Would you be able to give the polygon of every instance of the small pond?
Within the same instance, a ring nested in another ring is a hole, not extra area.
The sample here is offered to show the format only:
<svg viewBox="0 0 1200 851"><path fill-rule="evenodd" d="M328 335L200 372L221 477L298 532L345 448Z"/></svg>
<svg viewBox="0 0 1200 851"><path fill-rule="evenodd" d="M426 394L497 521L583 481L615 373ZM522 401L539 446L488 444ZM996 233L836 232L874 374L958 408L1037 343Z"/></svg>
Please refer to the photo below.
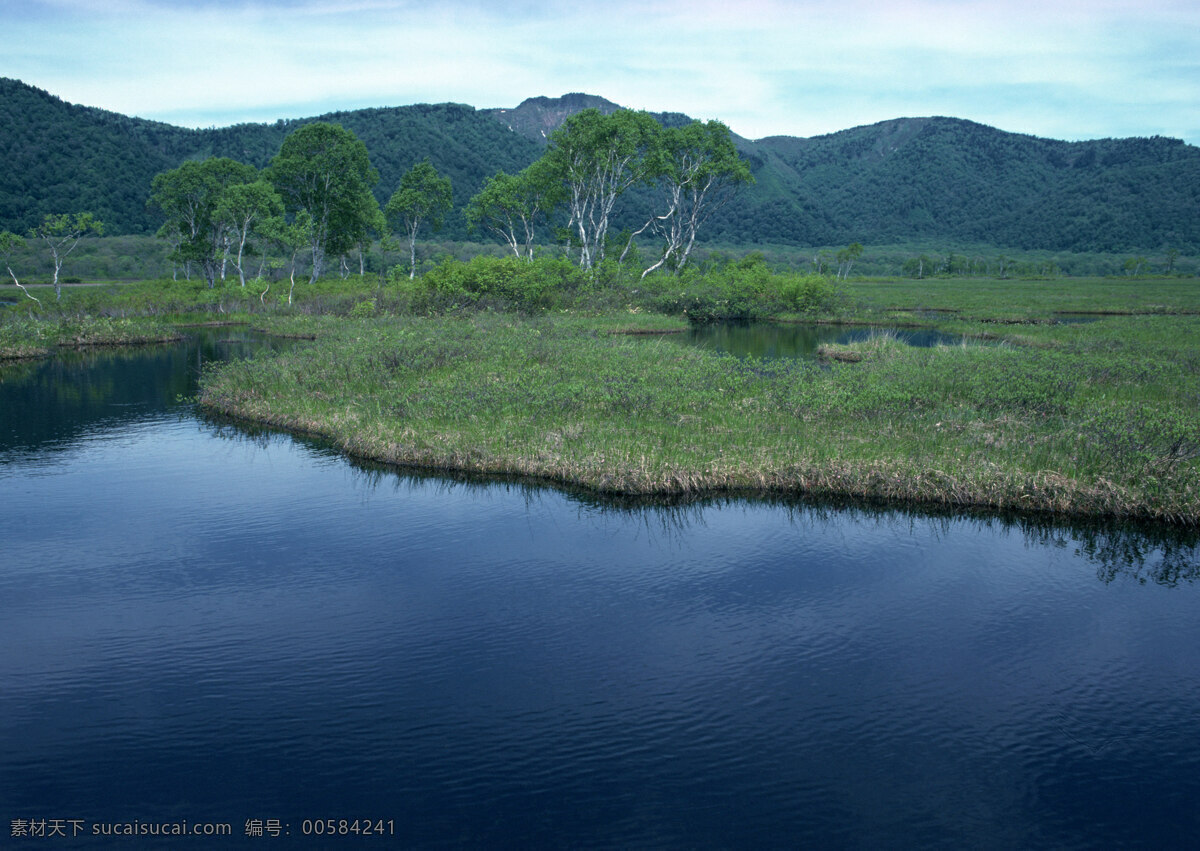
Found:
<svg viewBox="0 0 1200 851"><path fill-rule="evenodd" d="M222 846L331 847L316 819L379 824L385 837L345 839L353 847L603 847L621 848L918 847L1184 847L1200 831L1200 554L1196 538L1159 528L1056 524L1016 518L935 515L821 502L710 501L673 507L619 502L510 483L422 477L351 463L319 443L203 419L188 402L204 362L248 353L261 343L248 333L217 329L178 345L85 354L0 367L0 742L0 813L6 823L56 820L84 831L64 847L213 847L195 836L169 841L104 836L103 824L229 824ZM754 354L778 356L785 344L762 336ZM770 329L799 348L802 329ZM252 836L256 825L276 826L281 837Z"/></svg>
<svg viewBox="0 0 1200 851"><path fill-rule="evenodd" d="M881 334L894 335L898 340L911 346L924 347L959 344L962 337L932 330L858 325L793 324L773 323L713 323L694 326L684 333L666 337L688 344L744 357L767 358L810 359L816 357L818 347L823 344L845 344L864 341Z"/></svg>

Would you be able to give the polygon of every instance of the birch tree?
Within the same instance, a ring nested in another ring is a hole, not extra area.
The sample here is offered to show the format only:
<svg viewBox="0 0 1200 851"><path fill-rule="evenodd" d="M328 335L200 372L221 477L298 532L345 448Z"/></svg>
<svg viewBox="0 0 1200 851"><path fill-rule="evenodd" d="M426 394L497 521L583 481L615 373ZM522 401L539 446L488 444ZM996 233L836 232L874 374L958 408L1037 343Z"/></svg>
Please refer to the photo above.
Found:
<svg viewBox="0 0 1200 851"><path fill-rule="evenodd" d="M533 261L536 230L539 219L545 220L564 197L563 185L552 172L546 160L539 160L516 175L511 175L501 172L486 180L479 193L472 199L464 210L464 215L470 227L483 227L503 239L518 258Z"/></svg>
<svg viewBox="0 0 1200 851"><path fill-rule="evenodd" d="M238 273L241 287L245 287L246 282L243 261L246 245L265 220L283 215L283 203L271 185L262 179L251 183L234 185L227 188L219 202L218 217L225 222L236 248L234 263Z"/></svg>
<svg viewBox="0 0 1200 851"><path fill-rule="evenodd" d="M550 169L564 186L569 218L567 227L578 238L579 262L582 269L592 270L603 261L605 242L611 216L617 201L624 191L635 185L652 181L657 175L661 163L655 149L662 131L660 125L647 113L621 109L607 116L593 108L572 115L550 137L550 146L544 156Z"/></svg>
<svg viewBox="0 0 1200 851"><path fill-rule="evenodd" d="M418 230L423 223L428 222L436 230L440 228L442 217L452 206L452 187L449 178L441 177L427 158L402 175L399 186L384 208L388 220L403 228L408 237L410 250L410 280L415 277L416 255L415 247Z"/></svg>
<svg viewBox="0 0 1200 851"><path fill-rule="evenodd" d="M85 212L74 214L48 214L40 225L32 231L32 236L41 239L51 252L54 266L53 283L57 302L61 297L60 271L65 259L75 248L83 237L91 233L100 236L103 232L103 224L90 213Z"/></svg>
<svg viewBox="0 0 1200 851"><path fill-rule="evenodd" d="M178 255L185 263L198 262L209 288L215 287L216 278L221 274L233 237L229 208L225 204L227 193L255 181L259 174L254 167L228 158L210 158L203 161L186 162L178 168L161 173L153 179L149 204L160 209L167 221L158 234L173 243L178 240Z"/></svg>
<svg viewBox="0 0 1200 851"><path fill-rule="evenodd" d="M301 254L310 251L314 236L315 222L307 210L302 210L289 221L283 216L274 216L264 220L260 226L261 234L267 239L284 255L288 257L289 287L287 304L292 305L298 260Z"/></svg>
<svg viewBox="0 0 1200 851"><path fill-rule="evenodd" d="M642 272L643 277L670 262L677 275L684 268L692 251L699 228L712 214L731 200L742 186L753 181L749 167L737 152L729 128L721 122L713 120L706 123L696 121L683 126L663 130L657 150L658 166L656 170L665 212L653 215L634 236L649 226L663 239L663 252L658 261Z"/></svg>
<svg viewBox="0 0 1200 851"><path fill-rule="evenodd" d="M353 133L336 124L317 122L301 127L285 138L280 151L272 160L265 175L282 198L286 212L294 217L305 211L311 220L305 229L312 260L311 283L320 276L327 256L337 257L349 251L361 239L378 207L370 189L379 181L378 173L370 164L366 147Z"/></svg>
<svg viewBox="0 0 1200 851"><path fill-rule="evenodd" d="M838 252L837 256L838 268L837 278L846 280L854 263L863 253L864 247L859 243L855 242ZM953 255L951 255L947 263L948 271L952 273L953 261Z"/></svg>

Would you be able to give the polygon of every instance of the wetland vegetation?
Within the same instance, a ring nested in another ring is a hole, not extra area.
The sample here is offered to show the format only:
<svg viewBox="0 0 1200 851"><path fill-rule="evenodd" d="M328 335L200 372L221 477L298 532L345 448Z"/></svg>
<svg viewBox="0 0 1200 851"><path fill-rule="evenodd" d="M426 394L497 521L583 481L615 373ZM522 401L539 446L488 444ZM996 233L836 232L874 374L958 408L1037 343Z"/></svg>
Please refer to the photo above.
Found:
<svg viewBox="0 0 1200 851"><path fill-rule="evenodd" d="M374 277L318 281L292 307L261 295L257 285L217 287L171 281L71 291L54 310L19 303L3 311L0 342L6 355L55 345L145 340L186 322L233 321L314 342L216 367L204 376L200 404L213 412L324 437L354 456L425 468L516 475L607 492L692 498L716 492L836 494L884 500L1200 524L1200 286L1188 279L849 281L771 273L751 258L679 278L588 275L563 262L486 259L444 266L410 282L404 274L383 285ZM645 333L686 330L690 321L732 318L927 327L963 341L919 349L888 333L825 349L823 359L739 356ZM1097 321L1070 324L1055 319L1061 313L1093 314Z"/></svg>

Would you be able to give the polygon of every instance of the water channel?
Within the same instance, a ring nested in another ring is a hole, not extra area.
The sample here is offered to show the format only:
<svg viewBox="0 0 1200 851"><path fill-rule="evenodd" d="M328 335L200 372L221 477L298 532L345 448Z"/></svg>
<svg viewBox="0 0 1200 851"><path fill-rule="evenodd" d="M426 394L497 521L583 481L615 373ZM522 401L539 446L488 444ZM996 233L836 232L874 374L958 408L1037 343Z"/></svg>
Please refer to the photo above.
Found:
<svg viewBox="0 0 1200 851"><path fill-rule="evenodd" d="M0 809L5 831L39 820L63 825L62 847L211 847L195 836L168 843L107 835L105 825L230 824L223 846L474 847L1181 847L1200 830L1200 552L1195 538L1154 529L1059 525L986 516L944 516L830 503L721 501L671 507L624 504L512 483L421 477L351 463L318 443L204 420L189 403L203 362L245 354L263 343L244 330L214 329L178 345L92 353L0 366ZM385 837L327 835L341 820L382 830Z"/></svg>

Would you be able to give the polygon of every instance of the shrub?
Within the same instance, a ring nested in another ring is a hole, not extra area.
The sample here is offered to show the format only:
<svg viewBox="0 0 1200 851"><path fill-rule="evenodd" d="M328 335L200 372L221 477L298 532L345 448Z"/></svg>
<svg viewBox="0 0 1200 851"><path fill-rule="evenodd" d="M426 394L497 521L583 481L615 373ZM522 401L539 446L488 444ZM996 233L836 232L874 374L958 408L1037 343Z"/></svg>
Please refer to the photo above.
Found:
<svg viewBox="0 0 1200 851"><path fill-rule="evenodd" d="M499 258L480 255L465 263L448 258L420 279L419 288L434 298L431 304L490 305L513 308L527 313L545 310L564 297L588 286L588 277L570 262L562 259L540 259L530 262L513 257Z"/></svg>
<svg viewBox="0 0 1200 851"><path fill-rule="evenodd" d="M781 279L778 286L778 292L785 310L791 312L797 312L812 315L832 312L837 309L839 301L839 291L833 282L821 275L807 275L805 276L789 276Z"/></svg>

